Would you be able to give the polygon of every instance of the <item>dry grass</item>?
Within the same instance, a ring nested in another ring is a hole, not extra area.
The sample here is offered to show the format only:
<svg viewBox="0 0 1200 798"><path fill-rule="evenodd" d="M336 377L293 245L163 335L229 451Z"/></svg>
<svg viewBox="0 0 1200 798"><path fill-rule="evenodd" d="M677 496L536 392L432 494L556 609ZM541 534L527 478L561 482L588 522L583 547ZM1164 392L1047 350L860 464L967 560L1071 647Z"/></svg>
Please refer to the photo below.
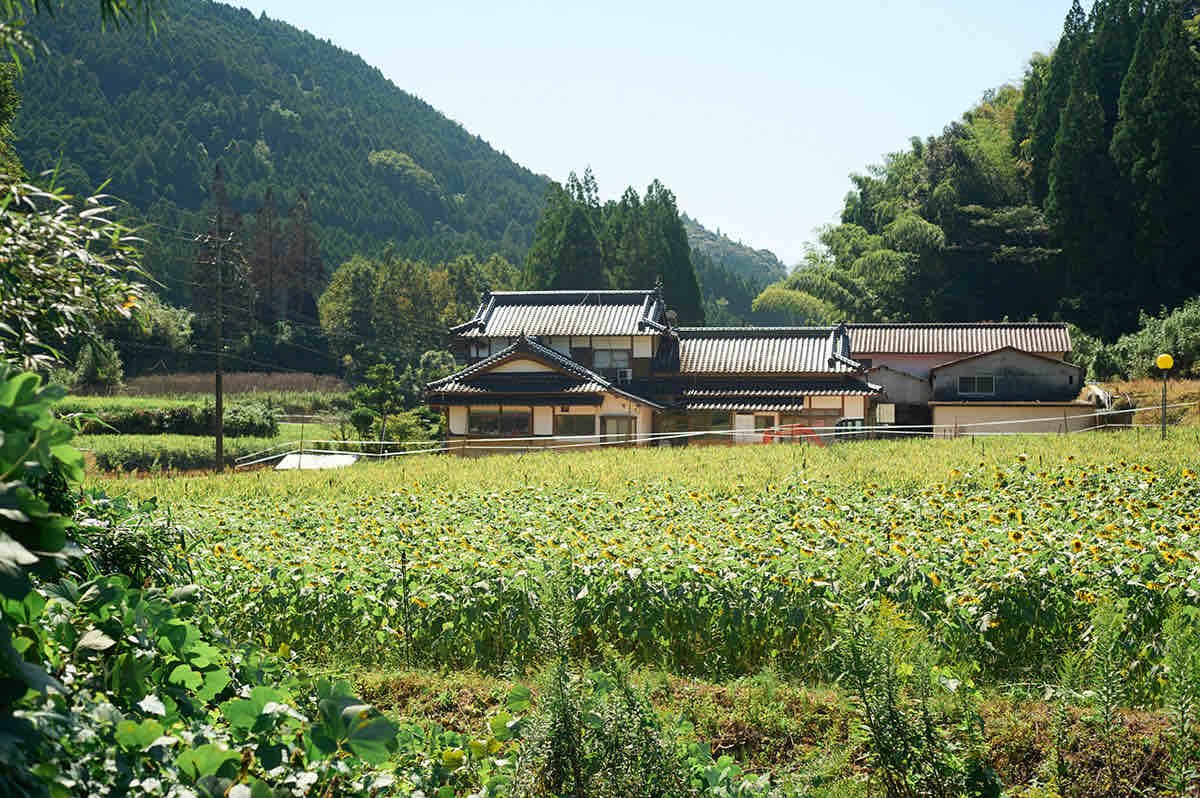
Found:
<svg viewBox="0 0 1200 798"><path fill-rule="evenodd" d="M1129 381L1109 383L1102 386L1120 400L1127 396L1133 407L1143 408L1134 414L1134 424L1157 424L1161 422L1160 409L1162 384L1161 380L1150 378L1139 378ZM1169 380L1167 386L1167 404L1200 403L1200 384L1200 379ZM1200 426L1200 404L1184 408L1169 408L1167 412L1167 423L1189 426Z"/></svg>
<svg viewBox="0 0 1200 798"><path fill-rule="evenodd" d="M345 382L335 376L305 373L287 373L231 372L224 375L223 383L225 392L230 394L299 392L308 393L344 393L350 389ZM127 396L163 396L209 394L213 391L213 373L203 372L199 373L178 373L159 375L145 375L128 380L123 391Z"/></svg>

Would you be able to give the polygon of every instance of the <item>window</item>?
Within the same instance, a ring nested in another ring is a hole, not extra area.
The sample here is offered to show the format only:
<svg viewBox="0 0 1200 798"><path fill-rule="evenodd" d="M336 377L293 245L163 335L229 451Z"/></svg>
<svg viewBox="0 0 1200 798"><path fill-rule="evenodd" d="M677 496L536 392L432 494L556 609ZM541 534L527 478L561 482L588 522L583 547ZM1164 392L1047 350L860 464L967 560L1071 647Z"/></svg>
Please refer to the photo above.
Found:
<svg viewBox="0 0 1200 798"><path fill-rule="evenodd" d="M593 356L593 368L605 370L609 369L625 369L631 367L631 350L595 350Z"/></svg>
<svg viewBox="0 0 1200 798"><path fill-rule="evenodd" d="M774 424L774 417L770 415L754 415L754 426L755 430L763 430L771 428Z"/></svg>
<svg viewBox="0 0 1200 798"><path fill-rule="evenodd" d="M859 362L862 367L868 369L872 367L873 362L873 358L854 358Z"/></svg>
<svg viewBox="0 0 1200 798"><path fill-rule="evenodd" d="M555 434L565 436L583 436L595 434L595 414L578 414L576 415L555 415Z"/></svg>
<svg viewBox="0 0 1200 798"><path fill-rule="evenodd" d="M994 375L977 375L975 376L960 376L958 379L958 392L961 394L970 394L991 395L995 393Z"/></svg>
<svg viewBox="0 0 1200 798"><path fill-rule="evenodd" d="M636 418L629 416L604 416L601 420L601 432L606 438L631 439L636 436Z"/></svg>
<svg viewBox="0 0 1200 798"><path fill-rule="evenodd" d="M496 411L488 411L470 410L468 418L468 433L483 435L530 436L531 426L531 413L526 410L505 411L501 413Z"/></svg>

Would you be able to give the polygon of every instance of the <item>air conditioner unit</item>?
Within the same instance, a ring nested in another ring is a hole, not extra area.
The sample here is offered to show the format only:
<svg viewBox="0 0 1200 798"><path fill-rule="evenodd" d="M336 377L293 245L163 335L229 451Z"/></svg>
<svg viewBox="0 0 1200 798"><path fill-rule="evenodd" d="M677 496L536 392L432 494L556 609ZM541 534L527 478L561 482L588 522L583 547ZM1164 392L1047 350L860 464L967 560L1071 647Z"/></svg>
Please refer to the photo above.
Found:
<svg viewBox="0 0 1200 798"><path fill-rule="evenodd" d="M622 368L616 370L617 378L617 383L625 383L631 381L633 377L633 370L630 368Z"/></svg>

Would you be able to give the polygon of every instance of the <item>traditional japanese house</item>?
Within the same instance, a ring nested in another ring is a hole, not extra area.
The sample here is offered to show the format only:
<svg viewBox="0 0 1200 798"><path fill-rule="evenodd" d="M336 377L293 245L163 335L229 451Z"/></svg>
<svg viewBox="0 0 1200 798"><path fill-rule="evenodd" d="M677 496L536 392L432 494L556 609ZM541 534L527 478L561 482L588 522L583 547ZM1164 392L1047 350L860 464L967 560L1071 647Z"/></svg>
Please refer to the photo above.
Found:
<svg viewBox="0 0 1200 798"><path fill-rule="evenodd" d="M460 451L482 451L484 447L521 449L546 445L569 447L619 442L679 445L706 442L743 443L770 441L802 434L811 439L828 438L836 426L860 426L871 421L872 402L883 394L880 388L867 381L865 368L851 356L849 334L845 327L702 328L677 326L658 289L642 291L493 292L485 296L473 318L452 330L465 368L427 386L426 401L446 414L448 444L463 443Z"/></svg>

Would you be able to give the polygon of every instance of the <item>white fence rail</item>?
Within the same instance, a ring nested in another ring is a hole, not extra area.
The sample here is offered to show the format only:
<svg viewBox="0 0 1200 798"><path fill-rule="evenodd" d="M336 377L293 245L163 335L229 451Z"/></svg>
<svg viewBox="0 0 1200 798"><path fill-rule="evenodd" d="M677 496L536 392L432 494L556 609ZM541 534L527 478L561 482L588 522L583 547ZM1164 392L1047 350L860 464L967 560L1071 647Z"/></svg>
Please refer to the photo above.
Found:
<svg viewBox="0 0 1200 798"><path fill-rule="evenodd" d="M480 438L464 438L451 443L440 440L342 440L320 439L284 442L237 458L235 468L243 468L270 462L291 454L351 454L362 458L385 459L423 454L476 451L535 451L607 446L651 444L690 438L728 436L734 439L773 433L800 443L816 438L824 442L843 441L874 434L917 437L985 437L1029 434L1050 435L1075 434L1106 429L1158 428L1159 424L1111 423L1096 424L1073 430L1065 422L1061 431L1022 432L1020 425L1041 424L1065 421L1061 415L1037 418L975 422L963 424L917 425L882 425L855 427L813 426L790 424L752 430L724 429L690 430L685 432L645 433L630 435L566 435ZM1115 411L1107 410L1070 416L1069 421L1160 409L1156 406ZM1200 401L1168 404L1167 410L1197 406ZM990 428L999 426L1012 427L1012 431L995 431ZM362 451L350 450L346 446L363 447ZM378 451L365 451L366 447L375 447Z"/></svg>

